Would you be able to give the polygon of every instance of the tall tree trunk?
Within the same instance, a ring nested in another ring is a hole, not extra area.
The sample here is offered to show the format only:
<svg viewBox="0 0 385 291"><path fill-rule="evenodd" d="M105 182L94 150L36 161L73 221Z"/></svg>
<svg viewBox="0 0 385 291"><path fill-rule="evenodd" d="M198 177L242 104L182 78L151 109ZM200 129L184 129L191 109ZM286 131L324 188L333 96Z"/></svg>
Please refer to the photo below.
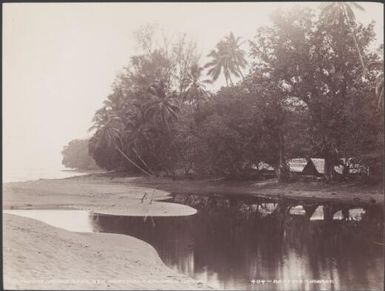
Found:
<svg viewBox="0 0 385 291"><path fill-rule="evenodd" d="M276 173L277 174L278 182L284 182L288 180L288 171L286 163L285 154L284 137L282 133L279 133L279 156L278 165Z"/></svg>
<svg viewBox="0 0 385 291"><path fill-rule="evenodd" d="M346 4L344 4L343 9L344 13L344 17L345 17L348 23L350 32L352 36L356 49L357 50L360 62L363 69L363 73L365 77L367 70L364 62L362 53L360 48L355 34L353 29L354 23L355 25L354 20L351 19L347 11Z"/></svg>
<svg viewBox="0 0 385 291"><path fill-rule="evenodd" d="M140 170L140 171L149 176L152 177L152 174L147 171L138 165L125 154L117 145L114 145L116 150L127 160L133 165Z"/></svg>
<svg viewBox="0 0 385 291"><path fill-rule="evenodd" d="M146 168L147 168L148 172L152 174L152 172L150 168L146 162L144 160L138 153L135 148L136 147L132 147L133 152L134 152L139 159Z"/></svg>
<svg viewBox="0 0 385 291"><path fill-rule="evenodd" d="M358 53L360 62L363 69L363 75L366 76L367 71L363 58L358 42L354 32L353 31L351 32L356 48L356 49Z"/></svg>

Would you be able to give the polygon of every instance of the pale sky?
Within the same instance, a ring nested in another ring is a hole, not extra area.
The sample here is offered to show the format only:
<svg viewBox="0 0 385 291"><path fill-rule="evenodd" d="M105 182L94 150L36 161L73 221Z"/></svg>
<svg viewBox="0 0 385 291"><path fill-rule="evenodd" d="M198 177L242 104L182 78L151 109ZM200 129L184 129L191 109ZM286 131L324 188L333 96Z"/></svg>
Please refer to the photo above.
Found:
<svg viewBox="0 0 385 291"><path fill-rule="evenodd" d="M169 34L185 33L197 41L200 50L205 56L221 38L230 32L245 39L252 39L258 27L270 24L269 16L274 9L281 7L288 7L299 4L291 3L266 3L55 3L3 3L3 151L4 171L10 168L60 167L62 147L72 139L88 137L88 129L95 111L101 107L103 101L111 91L111 85L117 74L136 51L132 33L142 25L149 23L158 23ZM383 43L383 8L381 3L359 3L365 8L365 12L356 12L358 20L365 23L375 20L378 43ZM318 3L302 3L298 5L318 7Z"/></svg>

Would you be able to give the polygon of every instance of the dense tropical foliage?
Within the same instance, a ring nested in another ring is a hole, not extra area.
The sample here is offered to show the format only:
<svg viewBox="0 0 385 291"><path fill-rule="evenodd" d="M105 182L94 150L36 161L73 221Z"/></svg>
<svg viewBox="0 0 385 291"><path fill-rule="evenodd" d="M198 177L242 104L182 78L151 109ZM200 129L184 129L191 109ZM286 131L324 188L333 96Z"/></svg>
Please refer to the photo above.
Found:
<svg viewBox="0 0 385 291"><path fill-rule="evenodd" d="M76 139L71 141L64 147L62 152L63 158L62 163L65 167L70 168L82 170L89 170L98 168L93 158L89 155L88 146L88 140L82 140Z"/></svg>
<svg viewBox="0 0 385 291"><path fill-rule="evenodd" d="M353 158L370 166L381 175L383 154L383 64L379 52L370 48L374 39L373 24L365 25L356 22L353 8L362 8L355 4L328 4L320 11L304 8L288 11L277 11L272 18L274 24L257 29L255 37L247 42L231 33L223 38L208 55L206 64L198 55L196 45L184 36L172 42L156 42L156 30L142 29L137 33L143 53L132 57L130 63L117 78L112 92L94 118L93 135L89 143L90 152L99 166L108 169L121 169L139 172L148 175L175 175L179 173L206 176L221 176L242 177L251 174L258 175L255 166L262 162L267 163L274 167L280 180L287 179L289 174L287 160L296 157L317 157L325 159L325 176L328 181L335 178L334 167ZM226 85L216 92L207 88L223 74Z"/></svg>

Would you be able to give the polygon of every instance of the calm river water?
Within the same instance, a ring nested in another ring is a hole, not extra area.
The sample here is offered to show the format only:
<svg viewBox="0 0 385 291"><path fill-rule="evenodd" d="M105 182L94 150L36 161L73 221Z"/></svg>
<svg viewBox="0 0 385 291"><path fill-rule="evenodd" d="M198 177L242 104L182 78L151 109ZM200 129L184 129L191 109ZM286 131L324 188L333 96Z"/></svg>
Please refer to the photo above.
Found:
<svg viewBox="0 0 385 291"><path fill-rule="evenodd" d="M197 215L181 217L139 217L102 215L83 211L61 210L17 210L8 212L35 218L72 231L117 233L130 235L146 241L155 248L166 265L175 270L195 278L215 288L228 289L273 290L383 290L384 271L383 232L383 210L376 216L370 214L368 209L353 207L343 215L341 211L337 212L332 220L325 221L323 215L324 210L322 206L317 208L310 218L305 216L302 206L292 207L285 217L276 216L274 211L280 203L272 202L256 203L239 199L214 198L193 196L185 197L175 196L172 201L190 205L198 209Z"/></svg>

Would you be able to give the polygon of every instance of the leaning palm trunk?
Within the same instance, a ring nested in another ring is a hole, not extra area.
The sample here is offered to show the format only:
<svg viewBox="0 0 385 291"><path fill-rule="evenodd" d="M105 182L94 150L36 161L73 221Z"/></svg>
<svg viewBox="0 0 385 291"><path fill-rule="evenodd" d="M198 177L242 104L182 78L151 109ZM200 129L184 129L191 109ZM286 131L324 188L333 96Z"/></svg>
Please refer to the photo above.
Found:
<svg viewBox="0 0 385 291"><path fill-rule="evenodd" d="M148 170L148 172L152 173L151 172L151 171L148 165L141 157L138 153L134 147L132 147L133 152L134 152L139 159L143 164L144 165L145 165Z"/></svg>
<svg viewBox="0 0 385 291"><path fill-rule="evenodd" d="M356 49L358 53L360 62L363 69L363 72L365 76L366 74L366 68L360 48L355 34L352 28L352 27L354 24L354 18L353 20L350 16L349 18L349 14L345 6L343 6L343 12L348 23L348 26L354 42Z"/></svg>
<svg viewBox="0 0 385 291"><path fill-rule="evenodd" d="M118 146L114 144L116 150L127 160L133 165L140 170L145 174L151 177L153 175L138 165L127 156Z"/></svg>
<svg viewBox="0 0 385 291"><path fill-rule="evenodd" d="M354 42L356 47L356 49L358 53L360 62L363 69L364 76L366 73L366 68L363 58L357 39L354 33L355 32L351 32L353 37Z"/></svg>

